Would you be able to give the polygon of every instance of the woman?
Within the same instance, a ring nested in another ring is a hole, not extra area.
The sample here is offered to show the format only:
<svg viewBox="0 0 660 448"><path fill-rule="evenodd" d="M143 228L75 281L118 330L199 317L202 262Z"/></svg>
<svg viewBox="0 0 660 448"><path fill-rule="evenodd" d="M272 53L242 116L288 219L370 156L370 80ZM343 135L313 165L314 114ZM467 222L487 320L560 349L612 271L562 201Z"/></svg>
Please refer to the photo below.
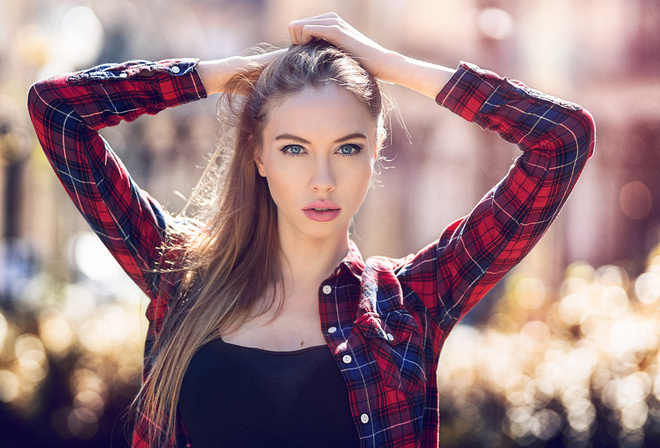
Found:
<svg viewBox="0 0 660 448"><path fill-rule="evenodd" d="M263 55L211 61L179 60L106 65L36 83L30 91L29 107L37 135L59 178L87 220L123 267L152 300L147 312L150 323L133 446L336 446L390 447L438 445L437 362L442 345L452 327L496 282L531 250L563 206L595 144L592 117L578 106L558 100L464 63L456 70L416 61L385 49L358 32L333 13L290 23L291 48ZM405 86L516 144L524 151L505 178L492 189L468 216L449 225L438 239L414 255L398 260L376 257L364 261L348 235L349 223L363 201L384 136L381 97L375 78ZM234 155L226 170L219 199L207 207L205 221L169 217L151 197L135 185L97 130L223 91L238 116Z"/></svg>

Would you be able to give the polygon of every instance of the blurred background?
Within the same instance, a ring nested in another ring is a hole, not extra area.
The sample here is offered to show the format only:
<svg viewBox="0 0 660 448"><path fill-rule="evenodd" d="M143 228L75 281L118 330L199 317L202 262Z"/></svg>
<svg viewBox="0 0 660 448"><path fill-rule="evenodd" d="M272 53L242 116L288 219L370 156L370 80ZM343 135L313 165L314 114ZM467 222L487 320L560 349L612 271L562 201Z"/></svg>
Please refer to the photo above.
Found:
<svg viewBox="0 0 660 448"><path fill-rule="evenodd" d="M92 0L4 0L0 1L0 362L0 447L128 447L130 423L123 414L139 386L146 300L96 240L60 187L38 145L25 108L27 89L37 79L106 62L177 57L216 58L233 55L262 41L286 47L288 21L333 10L382 45L417 58L454 67L463 59L546 92L583 105L595 115L598 131L597 151L562 214L538 247L452 332L440 360L441 446L530 447L660 447L660 247L660 30L660 3L655 0L309 0ZM364 255L404 256L438 237L444 226L466 213L506 172L518 150L434 105L430 100L388 85L403 120L393 113L384 161L378 179L356 221L354 236ZM138 183L174 213L182 208L218 135L214 99L209 99L103 131Z"/></svg>

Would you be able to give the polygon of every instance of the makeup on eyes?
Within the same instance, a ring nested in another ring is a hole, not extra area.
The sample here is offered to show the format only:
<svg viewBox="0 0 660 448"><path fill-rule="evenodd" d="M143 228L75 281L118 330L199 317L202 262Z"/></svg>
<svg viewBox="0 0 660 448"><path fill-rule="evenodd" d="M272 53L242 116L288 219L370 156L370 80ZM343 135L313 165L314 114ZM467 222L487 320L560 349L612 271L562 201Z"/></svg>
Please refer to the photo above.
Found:
<svg viewBox="0 0 660 448"><path fill-rule="evenodd" d="M358 139L366 141L366 136L363 134L358 132L349 134L334 141L333 144L340 145L336 152L344 156L353 156L359 154L363 148L364 145L356 143L344 143L353 140ZM291 134L286 133L276 136L274 141L283 140L290 140L298 143L286 145L280 149L281 153L297 156L301 155L307 152L303 145L311 145L311 142L301 137ZM351 151L347 153L342 149L351 147Z"/></svg>

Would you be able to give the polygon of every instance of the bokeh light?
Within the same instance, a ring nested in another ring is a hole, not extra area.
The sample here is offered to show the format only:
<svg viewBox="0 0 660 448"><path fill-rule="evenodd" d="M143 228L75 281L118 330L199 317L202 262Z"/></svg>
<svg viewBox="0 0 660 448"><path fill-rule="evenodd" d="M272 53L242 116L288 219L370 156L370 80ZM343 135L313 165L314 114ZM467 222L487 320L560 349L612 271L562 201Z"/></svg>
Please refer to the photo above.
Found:
<svg viewBox="0 0 660 448"><path fill-rule="evenodd" d="M596 269L582 263L569 266L557 292L538 287L538 279L513 277L507 290L511 300L504 296L502 303L508 304L500 309L499 317L490 319L487 327L480 330L458 327L448 340L442 356L443 366L439 371L439 383L446 414L444 424L454 427L459 419L470 419L472 411L466 407L465 416L461 403L469 399L474 407L490 406L500 411L502 431L518 446L540 446L551 441L560 441L561 446L601 446L607 438L613 446L638 446L655 437L660 419L660 313L656 306L658 258L651 256L644 272L633 279L618 266L606 266ZM547 300L538 300L539 306L520 307L520 291L542 291ZM518 320L504 318L509 312L518 316ZM512 322L518 322L518 330L512 331ZM492 427L481 431L497 431L495 422ZM528 314L520 319L521 307ZM482 426L490 424L487 419L481 421Z"/></svg>
<svg viewBox="0 0 660 448"><path fill-rule="evenodd" d="M477 20L479 29L483 35L493 39L500 40L510 36L513 28L514 22L512 16L507 12L502 9L490 7L491 8L485 8L479 11Z"/></svg>
<svg viewBox="0 0 660 448"><path fill-rule="evenodd" d="M658 2L614 0L609 2L461 2L428 0L371 2L220 1L212 2L167 1L167 7L145 0L27 1L0 2L0 139L0 359L0 447L128 447L124 412L139 388L146 323L144 295L129 281L72 207L39 149L25 109L27 89L39 78L111 61L193 56L209 59L235 54L262 40L286 47L286 21L334 9L384 45L418 58L453 65L463 59L584 105L597 117L598 148L560 217L532 254L476 310L472 325L459 324L446 342L438 370L442 447L660 447L660 246L653 248L658 238L658 218L660 116ZM410 134L393 125L386 150L397 169L383 171L383 188L372 190L356 222L354 236L364 254L405 255L436 238L442 226L465 214L505 173L515 149L415 96L393 90ZM217 141L214 102L206 100L102 132L138 182L174 214L182 204L174 189L186 196L198 175L197 167ZM9 197L21 207L8 213ZM9 178L18 189L11 195Z"/></svg>
<svg viewBox="0 0 660 448"><path fill-rule="evenodd" d="M652 208L653 202L652 194L647 186L642 182L638 181L634 181L624 185L621 189L619 196L619 201L621 209L629 219L640 220L648 216Z"/></svg>
<svg viewBox="0 0 660 448"><path fill-rule="evenodd" d="M0 370L0 400L4 402L10 402L14 400L19 396L20 392L19 385L19 381L17 377L13 372L6 370Z"/></svg>

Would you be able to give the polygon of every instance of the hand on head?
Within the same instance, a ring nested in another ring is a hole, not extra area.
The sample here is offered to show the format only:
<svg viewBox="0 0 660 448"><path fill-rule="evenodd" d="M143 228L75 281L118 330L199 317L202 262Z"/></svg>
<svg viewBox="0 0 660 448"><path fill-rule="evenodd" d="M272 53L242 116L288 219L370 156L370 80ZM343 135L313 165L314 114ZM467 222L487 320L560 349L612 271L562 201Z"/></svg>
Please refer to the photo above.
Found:
<svg viewBox="0 0 660 448"><path fill-rule="evenodd" d="M383 73L380 69L382 67L381 60L389 51L374 41L365 36L335 13L331 12L322 15L293 21L289 25L288 29L292 45L304 44L314 39L323 39L344 50L358 59L363 67L376 77L381 78Z"/></svg>

